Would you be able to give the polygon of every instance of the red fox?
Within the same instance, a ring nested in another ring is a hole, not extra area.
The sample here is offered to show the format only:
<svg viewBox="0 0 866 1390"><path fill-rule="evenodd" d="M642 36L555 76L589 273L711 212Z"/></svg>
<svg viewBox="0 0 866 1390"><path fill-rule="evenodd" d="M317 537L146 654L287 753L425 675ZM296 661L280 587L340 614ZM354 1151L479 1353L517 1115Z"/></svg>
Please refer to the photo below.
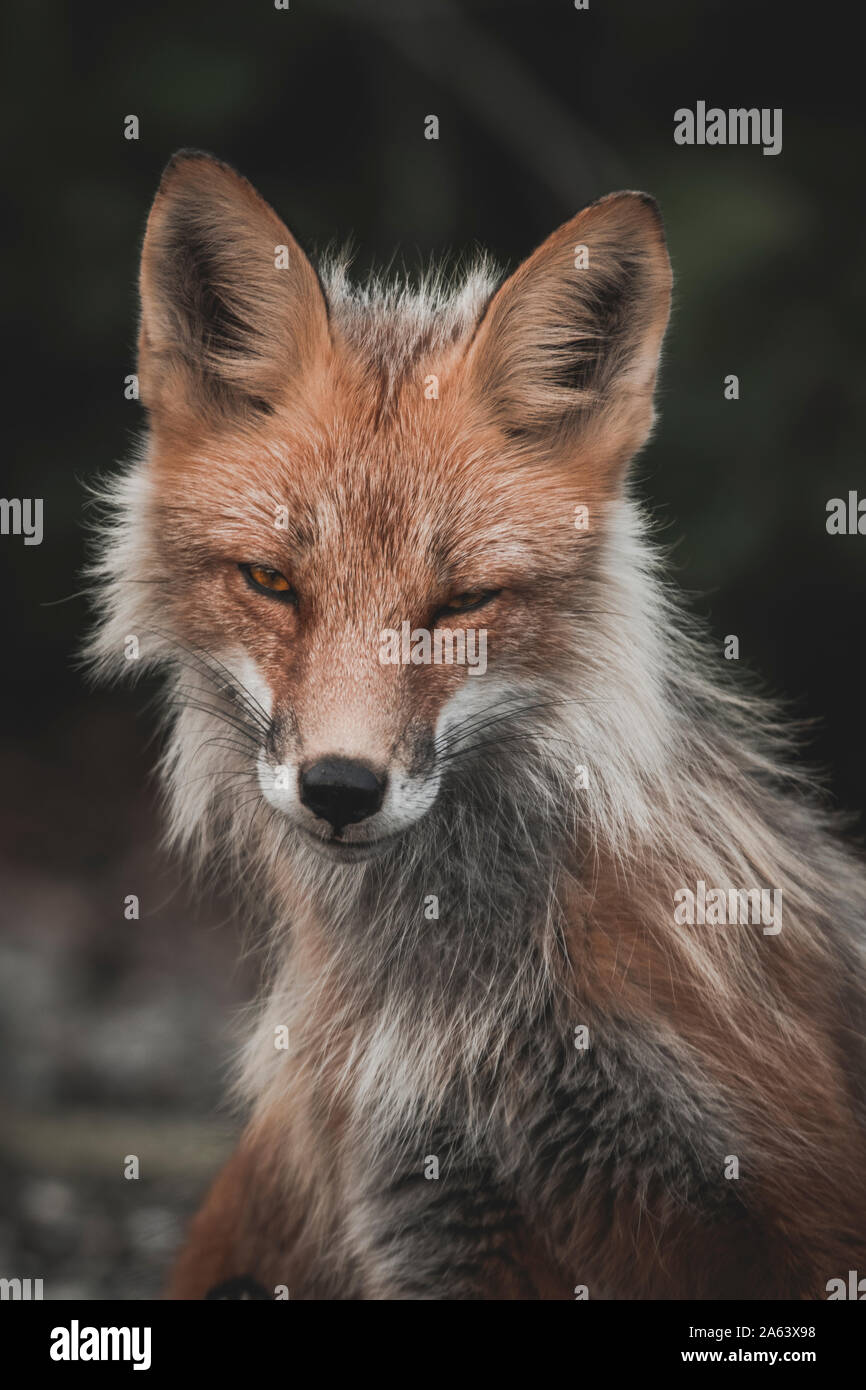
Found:
<svg viewBox="0 0 866 1390"><path fill-rule="evenodd" d="M94 571L101 613L90 656L104 673L159 671L166 677L167 747L163 763L173 843L234 876L243 907L267 931L267 982L239 1069L248 1128L195 1220L167 1292L185 1300L237 1285L304 1299L826 1298L830 1282L866 1265L866 1097L864 1058L866 877L796 763L784 719L749 691L676 605L629 482L628 464L647 440L673 279L660 214L652 197L631 191L602 198L562 226L502 283L486 260L456 277L354 286L340 257L314 267L284 224L241 176L209 155L181 151L168 165L149 217L141 258L140 392L150 420L146 447L107 495L111 511Z"/></svg>

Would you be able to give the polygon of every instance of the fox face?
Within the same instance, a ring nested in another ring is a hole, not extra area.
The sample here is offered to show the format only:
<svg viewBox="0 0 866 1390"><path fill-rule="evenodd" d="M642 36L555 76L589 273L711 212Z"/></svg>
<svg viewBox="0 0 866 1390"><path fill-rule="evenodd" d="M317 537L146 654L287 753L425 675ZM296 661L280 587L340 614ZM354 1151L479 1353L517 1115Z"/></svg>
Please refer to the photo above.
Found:
<svg viewBox="0 0 866 1390"><path fill-rule="evenodd" d="M434 281L415 291L376 286L353 291L340 265L317 273L284 224L241 177L209 156L182 153L169 164L148 220L141 266L140 393L151 423L145 455L127 482L129 530L104 563L113 587L99 653L138 630L147 660L176 669L174 708L196 746L202 781L219 754L226 780L241 757L236 800L263 801L306 849L341 861L380 855L409 833L472 766L477 777L530 710L537 731L575 673L581 624L592 620L593 578L628 460L649 434L658 355L669 309L670 269L658 212L644 194L611 195L564 225L501 287L483 266L451 290ZM175 783L185 780L188 812L195 760L174 758Z"/></svg>

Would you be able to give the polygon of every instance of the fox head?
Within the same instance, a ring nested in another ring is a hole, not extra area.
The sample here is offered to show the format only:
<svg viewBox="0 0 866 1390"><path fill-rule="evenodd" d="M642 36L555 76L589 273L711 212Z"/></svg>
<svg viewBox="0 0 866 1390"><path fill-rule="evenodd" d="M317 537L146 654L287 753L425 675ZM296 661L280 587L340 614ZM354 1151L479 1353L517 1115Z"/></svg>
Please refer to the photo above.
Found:
<svg viewBox="0 0 866 1390"><path fill-rule="evenodd" d="M608 700L590 632L606 620L615 645L616 610L600 615L599 586L630 459L651 431L657 364L669 310L671 275L660 217L652 198L634 192L607 196L561 226L500 286L484 264L455 284L351 287L340 263L316 270L280 218L236 172L209 156L182 152L168 165L149 216L141 260L140 395L150 420L145 448L113 495L114 513L100 565L104 612L94 651L114 668L169 670L174 729L168 760L179 833L189 838L220 812L246 806L302 853L346 861L384 855L410 839L434 807L447 814L466 794L496 802L503 765L523 757L533 739L555 766L565 762L554 710Z"/></svg>

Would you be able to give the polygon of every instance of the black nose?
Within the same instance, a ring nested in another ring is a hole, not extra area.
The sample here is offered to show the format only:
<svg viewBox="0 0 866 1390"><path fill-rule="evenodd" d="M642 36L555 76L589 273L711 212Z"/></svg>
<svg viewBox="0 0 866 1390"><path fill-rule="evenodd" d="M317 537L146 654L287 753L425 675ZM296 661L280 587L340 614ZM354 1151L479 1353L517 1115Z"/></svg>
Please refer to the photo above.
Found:
<svg viewBox="0 0 866 1390"><path fill-rule="evenodd" d="M359 761L334 757L321 759L302 771L300 778L300 799L317 816L329 822L336 831L349 824L360 822L377 812L381 807L385 790L385 778L379 776L367 765Z"/></svg>

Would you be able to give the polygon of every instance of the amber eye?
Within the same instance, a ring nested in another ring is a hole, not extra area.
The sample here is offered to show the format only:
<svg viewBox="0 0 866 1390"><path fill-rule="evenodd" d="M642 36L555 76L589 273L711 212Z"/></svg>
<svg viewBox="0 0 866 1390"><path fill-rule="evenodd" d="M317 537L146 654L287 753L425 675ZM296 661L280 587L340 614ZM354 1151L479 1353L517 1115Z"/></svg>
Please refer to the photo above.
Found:
<svg viewBox="0 0 866 1390"><path fill-rule="evenodd" d="M288 579L281 572L260 564L250 563L237 566L251 587L257 591L286 602L297 602L297 596Z"/></svg>
<svg viewBox="0 0 866 1390"><path fill-rule="evenodd" d="M435 621L444 616L472 611L482 607L491 601L501 593L500 589L482 591L466 591L456 595L440 608L435 615Z"/></svg>

